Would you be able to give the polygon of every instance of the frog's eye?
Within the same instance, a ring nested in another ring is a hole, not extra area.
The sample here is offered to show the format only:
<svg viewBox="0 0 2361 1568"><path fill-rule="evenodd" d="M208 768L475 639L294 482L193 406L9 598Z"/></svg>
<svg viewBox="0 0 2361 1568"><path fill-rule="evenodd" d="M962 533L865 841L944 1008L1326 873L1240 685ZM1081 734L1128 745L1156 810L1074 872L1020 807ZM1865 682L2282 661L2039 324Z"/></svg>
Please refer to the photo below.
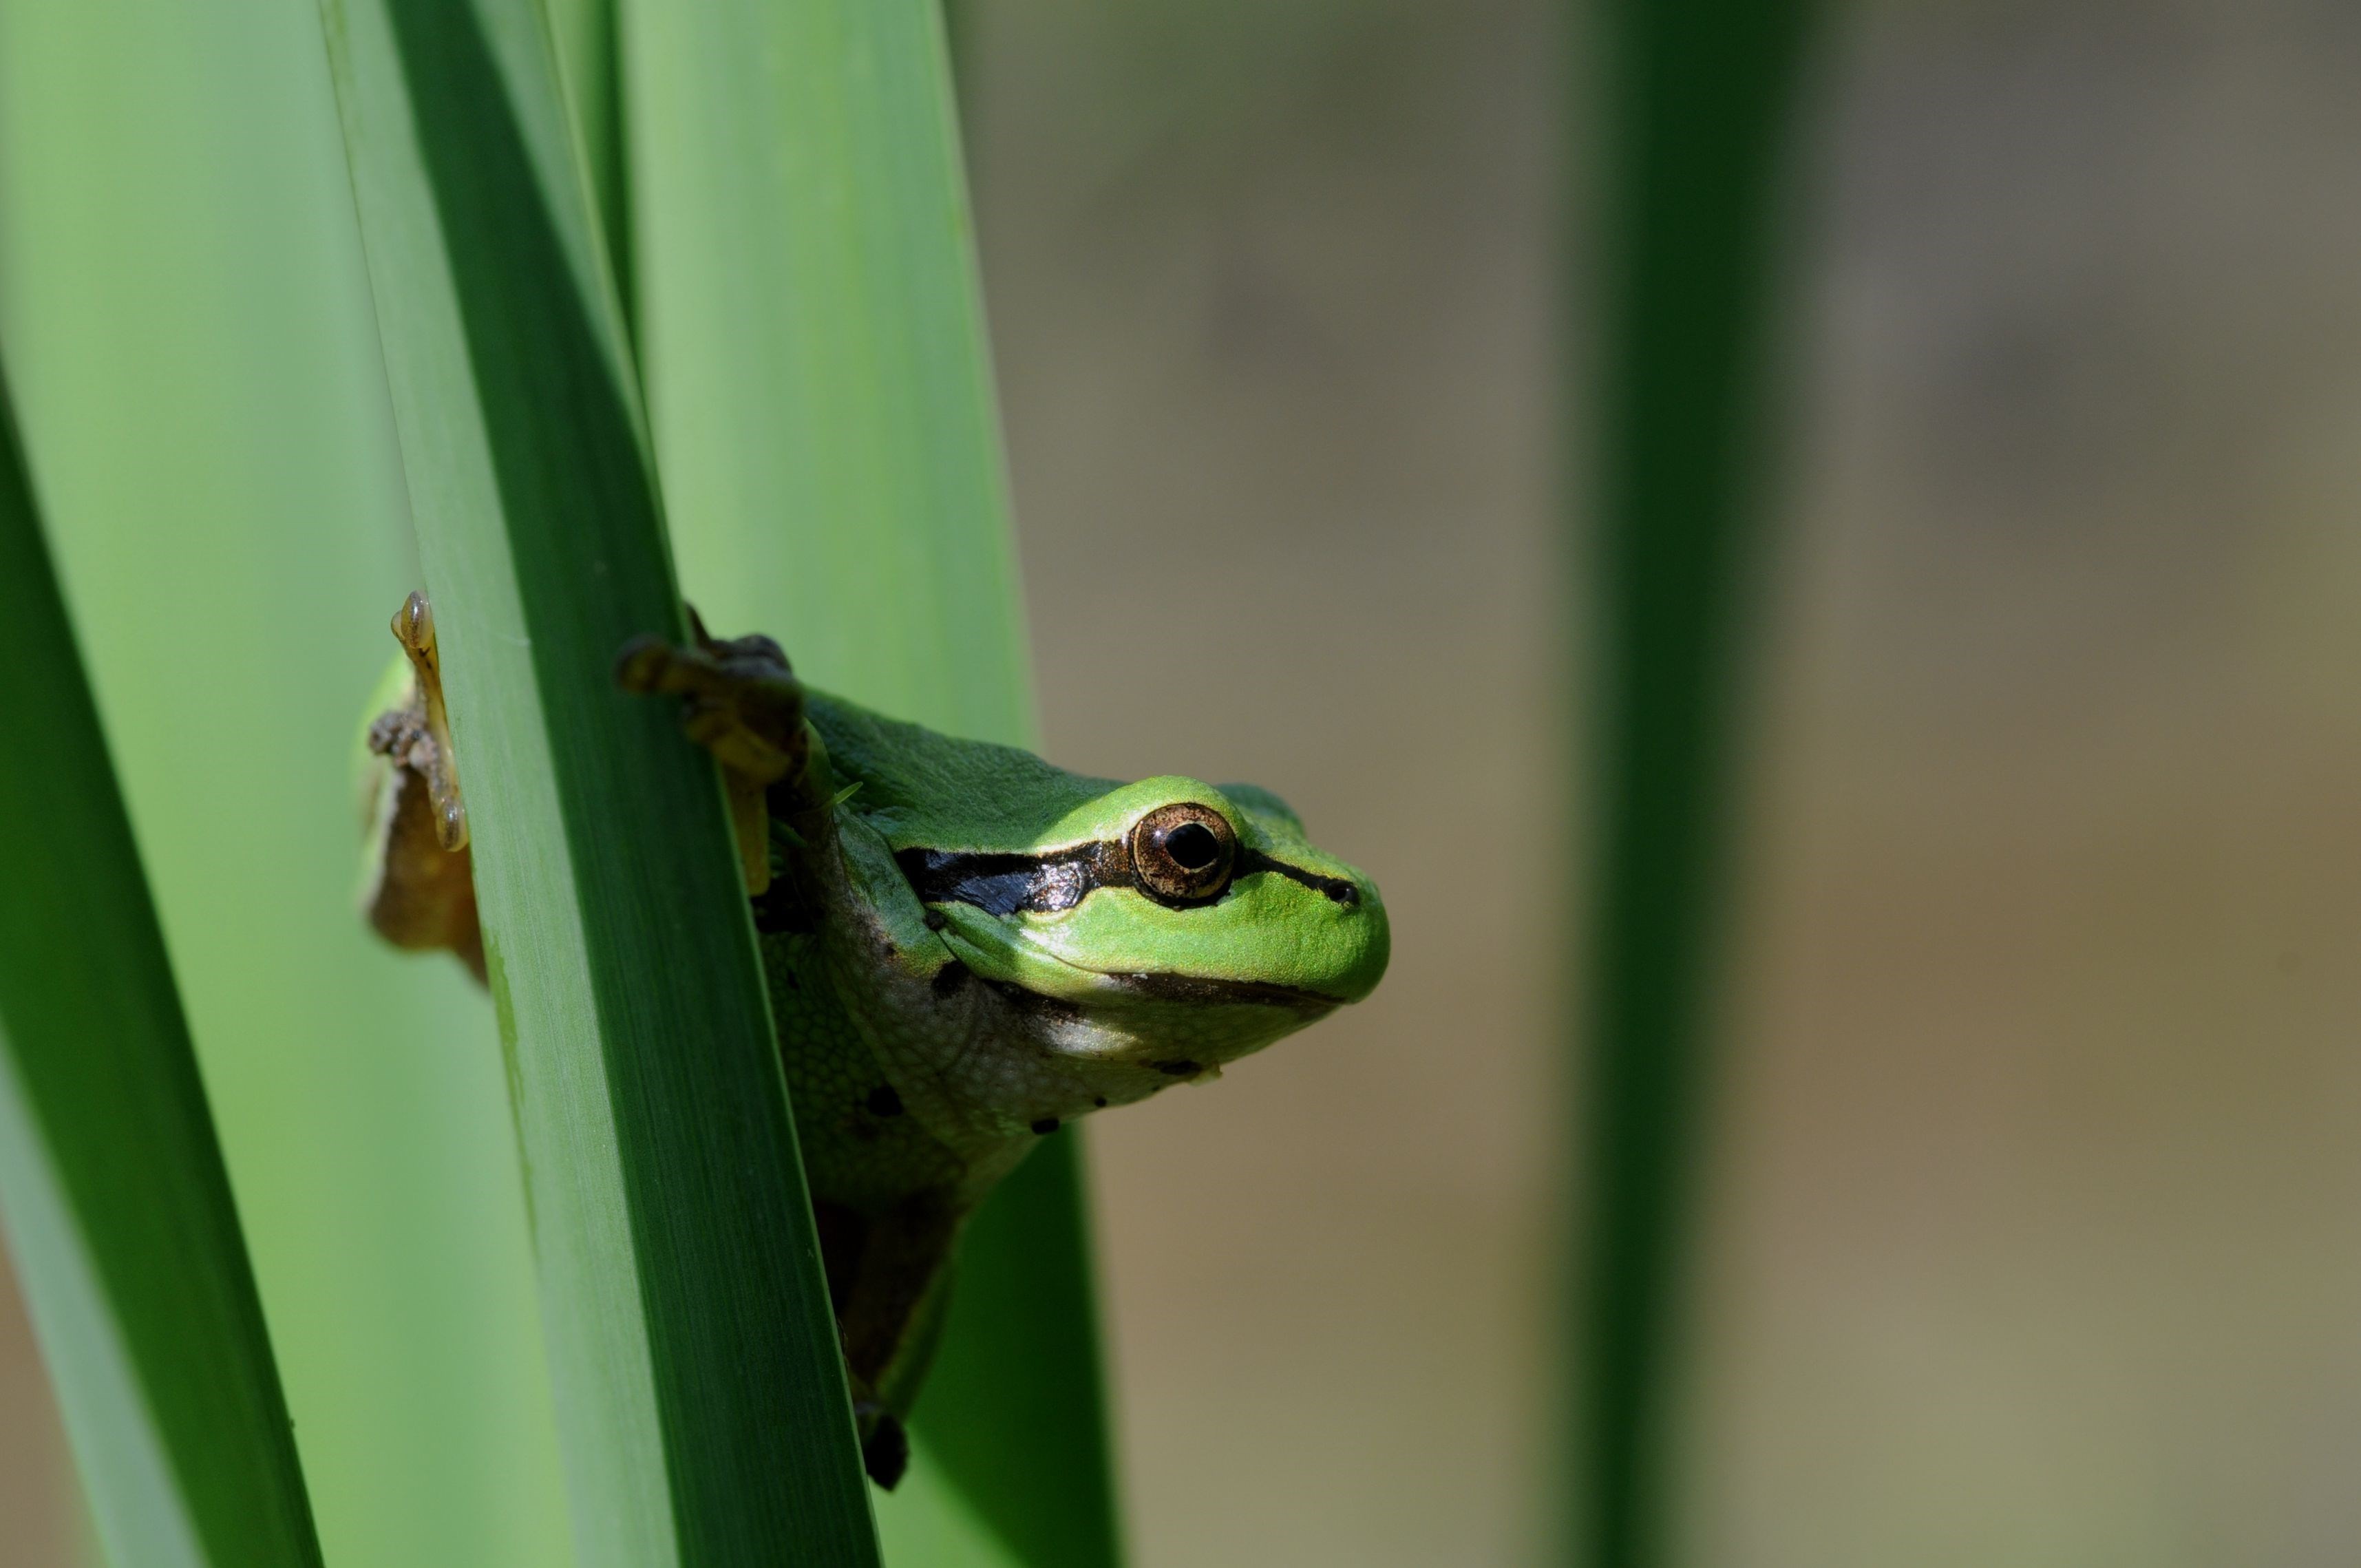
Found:
<svg viewBox="0 0 2361 1568"><path fill-rule="evenodd" d="M1236 854L1235 834L1225 817L1206 806L1185 802L1164 806L1142 817L1131 831L1129 845L1136 880L1141 889L1160 902L1178 904L1200 903L1216 896L1228 885Z"/></svg>

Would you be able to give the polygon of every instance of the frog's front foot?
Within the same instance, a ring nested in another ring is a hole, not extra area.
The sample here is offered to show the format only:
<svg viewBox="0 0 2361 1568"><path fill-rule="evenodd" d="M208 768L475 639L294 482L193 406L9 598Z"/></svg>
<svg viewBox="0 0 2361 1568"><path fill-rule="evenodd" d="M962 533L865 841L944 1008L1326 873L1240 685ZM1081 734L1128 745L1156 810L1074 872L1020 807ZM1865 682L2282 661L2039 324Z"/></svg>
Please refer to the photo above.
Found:
<svg viewBox="0 0 2361 1568"><path fill-rule="evenodd" d="M444 700L431 607L423 594L412 593L393 618L392 630L409 663L411 676L397 706L375 717L367 733L367 748L388 764L378 786L372 876L365 894L365 907L372 926L393 945L409 949L451 949L482 980L486 971L473 888L467 827Z"/></svg>
<svg viewBox="0 0 2361 1568"><path fill-rule="evenodd" d="M412 592L393 618L390 629L411 663L413 678L411 702L380 717L372 724L368 742L371 750L417 774L430 792L436 839L445 851L457 851L469 842L465 807L460 793L439 671L439 659L431 607L423 592Z"/></svg>
<svg viewBox="0 0 2361 1568"><path fill-rule="evenodd" d="M723 768L745 883L749 894L764 894L772 881L766 793L782 784L796 791L804 784L809 752L803 690L778 645L768 637L754 635L726 641L712 638L691 609L694 645L679 648L653 637L636 638L621 651L615 677L626 690L677 696L684 699L683 729L689 738L713 753Z"/></svg>

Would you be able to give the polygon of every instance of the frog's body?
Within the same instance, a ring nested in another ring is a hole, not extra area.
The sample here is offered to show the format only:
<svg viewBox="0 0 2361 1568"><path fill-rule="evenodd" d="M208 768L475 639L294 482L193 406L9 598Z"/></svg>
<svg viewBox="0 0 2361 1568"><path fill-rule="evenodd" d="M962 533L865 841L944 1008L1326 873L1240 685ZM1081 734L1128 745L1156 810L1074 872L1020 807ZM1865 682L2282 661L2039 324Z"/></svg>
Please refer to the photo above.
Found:
<svg viewBox="0 0 2361 1568"><path fill-rule="evenodd" d="M686 696L689 731L721 758L731 792L786 1078L872 1474L889 1486L901 1466L900 1426L922 1378L960 1223L1036 1143L1075 1117L1203 1077L1372 990L1388 959L1387 920L1373 883L1309 844L1295 816L1267 792L1168 775L1126 785L1070 773L1012 748L951 739L799 687L768 640L701 641L695 650L636 644L620 670L626 685ZM398 944L467 949L475 931L471 883L453 875L451 839L465 835L434 682L431 624L421 610L405 643L418 674L371 729L383 853L369 895L371 917Z"/></svg>

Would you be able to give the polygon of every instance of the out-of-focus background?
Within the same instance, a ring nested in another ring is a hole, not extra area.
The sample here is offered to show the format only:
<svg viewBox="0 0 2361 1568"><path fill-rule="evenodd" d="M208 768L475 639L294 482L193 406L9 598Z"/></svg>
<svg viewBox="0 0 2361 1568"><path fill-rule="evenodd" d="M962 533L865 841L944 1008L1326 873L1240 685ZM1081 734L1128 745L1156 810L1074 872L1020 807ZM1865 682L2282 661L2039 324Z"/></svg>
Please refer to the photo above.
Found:
<svg viewBox="0 0 2361 1568"><path fill-rule="evenodd" d="M1741 920L1689 1387L1679 1516L1691 1561L1751 1568L1931 1563L2327 1564L2361 1557L2361 14L2330 1L1895 0L1826 15L1793 196L1783 528L1765 589ZM1581 599L1562 485L1563 196L1577 186L1565 15L1534 0L962 1L974 171L1049 753L1081 769L1255 778L1292 799L1323 840L1379 878L1397 927L1395 970L1375 1000L1224 1077L1092 1126L1130 1526L1139 1564L1513 1564L1540 1558L1548 1512L1567 968L1576 842L1569 729ZM14 1301L0 1316L0 1565L55 1568L71 1561L71 1485ZM38 250L31 215L104 212L108 189L40 199L0 183L0 258ZM1205 587L1189 620L1125 589L1180 560ZM0 272L13 351L38 294Z"/></svg>

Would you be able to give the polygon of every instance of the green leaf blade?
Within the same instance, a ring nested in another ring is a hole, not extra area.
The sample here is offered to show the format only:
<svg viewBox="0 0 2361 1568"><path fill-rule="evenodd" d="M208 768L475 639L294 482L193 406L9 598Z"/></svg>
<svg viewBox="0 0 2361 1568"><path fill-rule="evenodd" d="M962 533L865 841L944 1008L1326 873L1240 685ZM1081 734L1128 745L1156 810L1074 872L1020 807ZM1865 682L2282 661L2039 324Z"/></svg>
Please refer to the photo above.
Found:
<svg viewBox="0 0 2361 1568"><path fill-rule="evenodd" d="M538 8L527 0L328 3L326 17L423 561L435 606L462 778L474 828L478 890L513 1069L578 1551L586 1562L622 1564L875 1562L873 1530L771 1025L713 764L686 742L666 706L620 694L610 676L615 652L635 634L684 635L629 359Z"/></svg>
<svg viewBox="0 0 2361 1568"><path fill-rule="evenodd" d="M1104 1416L1105 1401L1081 1129L1069 1126L1029 1156L979 1212L963 1241L952 1320L916 1422L926 1450L966 1505L1027 1568L1094 1568L1121 1563L1121 1525Z"/></svg>
<svg viewBox="0 0 2361 1568"><path fill-rule="evenodd" d="M0 820L13 825L9 867L0 881L0 1206L103 1537L118 1563L318 1565L320 1552L252 1272L159 926L39 526L12 417L0 396L0 710L9 715L14 761L0 772Z"/></svg>
<svg viewBox="0 0 2361 1568"><path fill-rule="evenodd" d="M551 1568L572 1558L521 1176L492 1007L455 961L399 954L375 939L355 906L358 836L346 750L365 694L390 657L387 610L420 581L319 15L308 5L194 9L165 0L111 0L102 6L0 6L0 323L53 554L172 960L271 1332L324 1553L341 1568Z"/></svg>
<svg viewBox="0 0 2361 1568"><path fill-rule="evenodd" d="M1811 6L1803 0L1613 0L1604 8L1609 144L1597 455L1598 670L1590 771L1598 847L1589 874L1584 1161L1572 1249L1582 1275L1569 1336L1576 1508L1565 1555L1590 1568L1653 1568L1672 1554L1671 1475L1689 1256L1711 1081L1714 1011L1732 881L1730 843L1758 543L1770 514L1764 491L1782 186Z"/></svg>
<svg viewBox="0 0 2361 1568"><path fill-rule="evenodd" d="M717 625L769 626L811 682L902 718L964 735L1026 743L1034 727L1004 467L943 37L933 0L729 0L709 6L625 6L633 204L650 403L683 574Z"/></svg>
<svg viewBox="0 0 2361 1568"><path fill-rule="evenodd" d="M814 685L951 734L1033 745L1036 736L1005 479L946 45L934 0L721 0L709 5L624 5L625 93L640 324L652 417L684 580L717 630L771 632ZM1104 1568L1122 1560L1077 1129L1070 1129L1010 1178L969 1228L942 1350L913 1418L917 1456L905 1493L948 1482L957 1504L900 1497L880 1508L889 1549L928 1564L1018 1559L1035 1568ZM929 1521L977 1521L989 1535L953 1552L941 1536L895 1522L923 1511Z"/></svg>

